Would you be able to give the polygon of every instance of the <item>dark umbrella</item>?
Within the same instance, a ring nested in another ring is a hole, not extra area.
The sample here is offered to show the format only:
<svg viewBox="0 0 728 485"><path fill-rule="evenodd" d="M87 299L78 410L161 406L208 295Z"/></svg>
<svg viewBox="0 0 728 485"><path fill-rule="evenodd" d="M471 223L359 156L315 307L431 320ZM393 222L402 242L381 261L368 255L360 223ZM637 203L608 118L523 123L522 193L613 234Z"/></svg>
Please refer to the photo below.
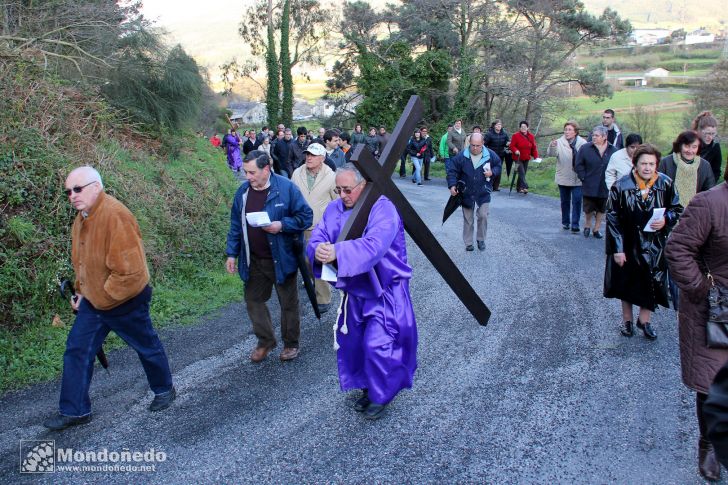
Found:
<svg viewBox="0 0 728 485"><path fill-rule="evenodd" d="M74 287L72 283L67 279L61 277L59 288L59 292L60 296L64 301L68 301L70 297L74 302L76 302L78 298L76 295ZM109 372L109 363L102 346L96 355L99 362L103 368ZM74 315L78 313L77 310L73 310ZM68 292L71 295L67 295Z"/></svg>
<svg viewBox="0 0 728 485"><path fill-rule="evenodd" d="M321 315L316 298L314 283L314 281L309 269L304 252L304 246L301 240L302 235L300 233L293 238L293 250L296 255L299 269L303 280L306 291L317 318L320 319Z"/></svg>
<svg viewBox="0 0 728 485"><path fill-rule="evenodd" d="M464 181L461 180L456 183L455 187L457 194L453 196L451 195L446 204L443 215L442 223L444 224L449 217L456 209L462 205L462 194L465 192L466 186Z"/></svg>
<svg viewBox="0 0 728 485"><path fill-rule="evenodd" d="M517 175L517 171L516 167L513 167L513 173L510 186L509 195L511 195L516 179Z"/></svg>

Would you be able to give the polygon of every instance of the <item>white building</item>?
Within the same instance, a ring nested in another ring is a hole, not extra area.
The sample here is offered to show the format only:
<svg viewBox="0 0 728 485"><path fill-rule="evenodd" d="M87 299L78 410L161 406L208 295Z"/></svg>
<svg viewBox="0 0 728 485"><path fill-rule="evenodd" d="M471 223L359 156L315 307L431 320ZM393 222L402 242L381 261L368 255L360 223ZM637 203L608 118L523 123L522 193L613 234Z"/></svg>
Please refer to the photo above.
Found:
<svg viewBox="0 0 728 485"><path fill-rule="evenodd" d="M647 77L669 77L670 73L671 72L663 68L656 68L645 72L644 76Z"/></svg>
<svg viewBox="0 0 728 485"><path fill-rule="evenodd" d="M704 30L698 30L686 34L684 45L711 43L715 42L715 35L708 32Z"/></svg>
<svg viewBox="0 0 728 485"><path fill-rule="evenodd" d="M672 32L666 29L634 29L631 35L632 41L633 44L642 45L655 45L663 42L668 39Z"/></svg>

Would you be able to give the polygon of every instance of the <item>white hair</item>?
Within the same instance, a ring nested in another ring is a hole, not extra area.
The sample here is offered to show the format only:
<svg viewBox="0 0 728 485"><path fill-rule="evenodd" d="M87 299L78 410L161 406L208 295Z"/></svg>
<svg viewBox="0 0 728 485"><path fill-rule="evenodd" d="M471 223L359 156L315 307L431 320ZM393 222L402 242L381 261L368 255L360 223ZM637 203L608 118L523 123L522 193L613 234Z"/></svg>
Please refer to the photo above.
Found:
<svg viewBox="0 0 728 485"><path fill-rule="evenodd" d="M69 175L82 174L87 177L88 183L97 182L102 190L103 188L103 184L102 179L100 174L97 170L90 166L82 166L73 170Z"/></svg>
<svg viewBox="0 0 728 485"><path fill-rule="evenodd" d="M342 167L338 167L335 172L337 175L341 173L354 173L355 177L355 183L359 183L364 179L362 175L354 163L350 162L346 162Z"/></svg>

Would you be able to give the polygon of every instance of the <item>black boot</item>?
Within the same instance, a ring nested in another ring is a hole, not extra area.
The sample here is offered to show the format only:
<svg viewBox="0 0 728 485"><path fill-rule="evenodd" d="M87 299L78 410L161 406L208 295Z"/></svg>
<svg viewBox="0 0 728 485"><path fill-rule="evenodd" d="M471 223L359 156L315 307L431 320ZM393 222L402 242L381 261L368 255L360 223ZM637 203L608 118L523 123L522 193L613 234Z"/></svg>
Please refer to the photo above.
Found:
<svg viewBox="0 0 728 485"><path fill-rule="evenodd" d="M652 328L650 322L643 323L638 319L636 326L643 331L644 337L650 340L655 340L657 337L656 332Z"/></svg>
<svg viewBox="0 0 728 485"><path fill-rule="evenodd" d="M720 479L721 467L718 461L713 448L712 443L708 440L701 437L699 440L698 454L699 468L700 475L708 481L717 481Z"/></svg>
<svg viewBox="0 0 728 485"><path fill-rule="evenodd" d="M632 337L634 335L633 326L633 322L631 321L625 321L620 329L620 333L624 336L628 337Z"/></svg>

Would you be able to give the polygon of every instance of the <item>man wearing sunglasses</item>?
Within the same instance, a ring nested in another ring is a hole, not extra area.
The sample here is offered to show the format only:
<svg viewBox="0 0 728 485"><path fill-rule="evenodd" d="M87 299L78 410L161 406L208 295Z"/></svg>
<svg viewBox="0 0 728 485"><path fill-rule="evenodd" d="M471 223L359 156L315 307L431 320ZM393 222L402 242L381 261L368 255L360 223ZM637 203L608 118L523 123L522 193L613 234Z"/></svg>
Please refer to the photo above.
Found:
<svg viewBox="0 0 728 485"><path fill-rule="evenodd" d="M136 351L142 363L150 388L156 394L148 410L157 411L167 408L176 397L168 362L163 346L152 325L149 311L152 292L143 244L139 227L135 218L121 202L104 192L101 177L92 167L80 167L70 173L65 182L65 192L74 208L78 211L72 230L72 261L76 277L75 284L76 295L70 303L77 316L67 339L58 413L43 423L46 428L58 430L89 422L91 418L91 406L89 392L95 357L108 333L112 330Z"/></svg>
<svg viewBox="0 0 728 485"><path fill-rule="evenodd" d="M327 272L334 266L337 272L333 284L342 294L340 311L334 329L341 391L361 389L362 393L353 408L369 419L380 418L401 389L411 387L416 366L417 330L409 289L412 268L407 264L406 244L403 223L395 207L390 200L382 195L373 205L362 237L341 242L336 241L354 206L364 190L366 181L351 162L336 171L336 191L341 197L328 205L321 220L312 233L307 250L316 277L321 277L325 264Z"/></svg>

